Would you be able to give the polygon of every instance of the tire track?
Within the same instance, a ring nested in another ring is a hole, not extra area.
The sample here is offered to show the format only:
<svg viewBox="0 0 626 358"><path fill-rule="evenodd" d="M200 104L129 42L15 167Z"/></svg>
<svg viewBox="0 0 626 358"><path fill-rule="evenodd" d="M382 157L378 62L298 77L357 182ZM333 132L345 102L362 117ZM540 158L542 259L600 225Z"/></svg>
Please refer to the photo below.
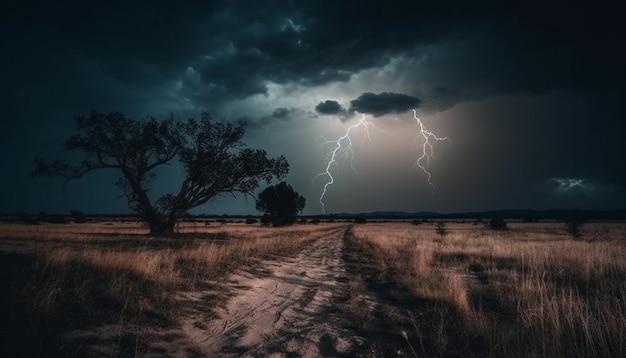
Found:
<svg viewBox="0 0 626 358"><path fill-rule="evenodd" d="M215 311L219 317L200 325L189 322L183 325L183 331L190 342L195 342L193 351L198 355L228 357L251 357L264 356L275 357L294 356L311 357L347 355L353 346L361 344L362 338L348 328L348 324L338 308L346 292L347 273L342 257L345 233L349 227L341 227L327 235L320 238L305 248L297 257L267 262L267 268L271 271L270 275L240 271L230 276L228 285L232 296L224 305Z"/></svg>

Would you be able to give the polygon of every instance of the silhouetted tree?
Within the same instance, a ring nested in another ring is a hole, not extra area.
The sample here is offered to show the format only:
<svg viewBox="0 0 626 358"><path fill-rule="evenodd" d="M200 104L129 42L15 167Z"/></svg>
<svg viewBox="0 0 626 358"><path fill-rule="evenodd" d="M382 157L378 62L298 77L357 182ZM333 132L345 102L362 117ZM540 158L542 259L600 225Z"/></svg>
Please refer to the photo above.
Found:
<svg viewBox="0 0 626 358"><path fill-rule="evenodd" d="M73 217L74 223L85 223L86 221L86 219L85 214L81 211L77 210L73 210L69 212L72 216Z"/></svg>
<svg viewBox="0 0 626 358"><path fill-rule="evenodd" d="M38 157L33 175L42 176L62 176L68 181L80 178L90 172L100 169L112 169L120 171L121 177L116 183L128 201L129 207L148 223L151 235L172 233L176 223L188 210L203 204L221 194L243 193L248 195L259 186L260 181L270 182L274 178L283 178L288 171L288 163L283 156L273 159L268 158L266 151L247 148L242 141L246 126L244 122L235 125L225 122L214 122L208 113L202 113L200 120L190 119L178 122L171 118L160 121L153 118L138 120L128 118L122 113L112 113L104 114L93 111L87 116L76 116L76 124L80 134L69 137L65 143L66 149L87 153L79 164L73 165L65 161L57 160L50 162ZM156 178L155 170L175 160L180 162L184 171L184 178L177 194L166 194L154 201L148 195L150 185Z"/></svg>
<svg viewBox="0 0 626 358"><path fill-rule="evenodd" d="M489 221L488 226L493 230L506 230L507 226L507 224L505 220L501 217L494 217Z"/></svg>
<svg viewBox="0 0 626 358"><path fill-rule="evenodd" d="M587 221L587 217L582 211L578 210L572 210L565 214L563 218L566 228L567 233L571 236L576 239L580 238L582 235L582 230L583 224Z"/></svg>
<svg viewBox="0 0 626 358"><path fill-rule="evenodd" d="M272 219L271 215L267 214L262 215L262 216L260 219L261 225L264 226L268 226L272 225Z"/></svg>
<svg viewBox="0 0 626 358"><path fill-rule="evenodd" d="M305 198L296 192L290 185L283 181L276 185L268 187L259 194L256 206L257 210L265 213L263 217L268 216L273 226L279 226L290 225L296 222L298 214L305 208Z"/></svg>
<svg viewBox="0 0 626 358"><path fill-rule="evenodd" d="M366 223L366 219L364 215L362 214L360 214L356 216L354 220L354 223L363 224L361 223Z"/></svg>
<svg viewBox="0 0 626 358"><path fill-rule="evenodd" d="M436 225L436 232L441 236L443 236L447 234L447 231L445 222L438 222Z"/></svg>

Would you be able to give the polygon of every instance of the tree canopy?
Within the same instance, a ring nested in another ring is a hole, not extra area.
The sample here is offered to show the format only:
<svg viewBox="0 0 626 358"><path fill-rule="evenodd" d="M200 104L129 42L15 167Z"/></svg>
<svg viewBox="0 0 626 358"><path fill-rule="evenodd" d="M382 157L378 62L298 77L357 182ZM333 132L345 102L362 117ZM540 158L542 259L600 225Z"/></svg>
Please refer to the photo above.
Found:
<svg viewBox="0 0 626 358"><path fill-rule="evenodd" d="M116 169L121 175L116 184L128 201L129 207L148 223L152 234L172 233L177 221L189 210L205 203L221 194L228 193L233 195L240 193L251 195L263 180L268 184L275 178L283 178L288 172L289 166L285 157L269 158L264 150L247 148L242 140L247 125L242 122L236 125L226 122L215 122L208 113L202 113L200 120L191 118L185 121L176 121L172 118L161 120L152 118L137 120L126 117L124 113L114 112L106 114L93 111L87 116L76 116L76 122L79 133L68 138L65 143L66 149L85 152L83 160L75 165L61 159L49 161L44 158L37 158L33 175L50 177L61 176L68 181L81 178L87 173L100 169ZM177 193L166 194L153 201L148 194L151 184L158 177L154 170L175 160L180 161L184 171L184 177Z"/></svg>
<svg viewBox="0 0 626 358"><path fill-rule="evenodd" d="M296 222L298 214L304 209L306 203L305 198L296 192L290 185L283 181L276 185L267 187L259 194L256 206L257 210L261 211L268 220L274 226L282 226L294 224Z"/></svg>

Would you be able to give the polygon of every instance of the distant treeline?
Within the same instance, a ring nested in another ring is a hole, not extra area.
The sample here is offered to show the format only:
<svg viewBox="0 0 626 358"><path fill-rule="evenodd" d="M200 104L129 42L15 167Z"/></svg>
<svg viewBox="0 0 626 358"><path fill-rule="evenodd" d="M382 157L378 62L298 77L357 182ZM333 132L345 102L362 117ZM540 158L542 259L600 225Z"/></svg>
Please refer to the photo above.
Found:
<svg viewBox="0 0 626 358"><path fill-rule="evenodd" d="M550 210L500 210L476 212L452 213L420 212L396 212L346 213L319 215L301 215L298 220L302 223L311 222L339 222L343 221L354 222L377 221L411 221L418 220L422 221L435 220L485 220L493 218L499 218L529 222L553 220L561 220L575 215L586 220L604 220L615 221L626 220L626 210L589 210L567 209L554 209ZM113 221L140 221L139 216L132 214L86 214L76 209L66 214L55 213L51 214L41 212L37 213L28 213L22 212L6 214L0 212L0 220L4 222L13 222L29 224L48 223L55 223L59 224L71 222L80 223L84 222ZM252 223L252 220L259 220L261 215L219 215L205 214L193 215L189 214L181 221L226 222L239 222L244 221Z"/></svg>

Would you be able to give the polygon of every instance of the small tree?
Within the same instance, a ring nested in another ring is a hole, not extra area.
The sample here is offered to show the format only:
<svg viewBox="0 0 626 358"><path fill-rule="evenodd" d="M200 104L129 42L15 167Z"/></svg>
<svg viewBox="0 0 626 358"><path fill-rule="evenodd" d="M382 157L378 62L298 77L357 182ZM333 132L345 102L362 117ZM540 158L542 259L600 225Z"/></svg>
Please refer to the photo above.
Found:
<svg viewBox="0 0 626 358"><path fill-rule="evenodd" d="M172 118L162 121L152 118L142 121L128 118L122 113L112 113L104 114L92 111L90 115L75 117L79 133L67 139L65 145L68 150L80 151L86 154L80 163L74 165L62 160L49 162L42 158L37 158L33 175L50 177L61 176L68 181L81 178L87 173L101 169L116 169L121 175L116 184L127 199L129 207L148 223L151 235L169 234L173 232L176 224L190 209L201 205L221 194L243 193L248 195L259 186L260 182L284 177L288 171L288 163L283 156L270 160L264 150L246 148L242 141L246 124L241 122L237 126L226 122L214 122L208 113L203 113L200 120L190 119L176 123ZM184 176L178 193L166 194L155 200L148 195L150 185L156 178L155 170L175 160L180 162L184 171Z"/></svg>
<svg viewBox="0 0 626 358"><path fill-rule="evenodd" d="M305 206L305 198L297 193L290 185L283 181L276 185L268 187L259 194L256 206L257 210L263 212L265 218L266 216L273 226L281 226L290 225L296 222L298 213L302 212Z"/></svg>
<svg viewBox="0 0 626 358"><path fill-rule="evenodd" d="M574 210L569 212L565 215L563 219L567 233L575 239L582 237L582 230L583 224L588 220L585 216L580 210Z"/></svg>
<svg viewBox="0 0 626 358"><path fill-rule="evenodd" d="M507 226L507 224L505 220L501 217L493 217L489 222L488 226L493 230L506 230Z"/></svg>
<svg viewBox="0 0 626 358"><path fill-rule="evenodd" d="M447 231L445 222L438 222L436 225L436 232L441 236L443 236L447 234Z"/></svg>
<svg viewBox="0 0 626 358"><path fill-rule="evenodd" d="M86 222L86 218L85 214L81 211L77 210L73 210L69 212L72 216L75 224L76 223L84 223Z"/></svg>
<svg viewBox="0 0 626 358"><path fill-rule="evenodd" d="M356 216L353 223L362 224L367 222L366 217L362 214L360 214Z"/></svg>

